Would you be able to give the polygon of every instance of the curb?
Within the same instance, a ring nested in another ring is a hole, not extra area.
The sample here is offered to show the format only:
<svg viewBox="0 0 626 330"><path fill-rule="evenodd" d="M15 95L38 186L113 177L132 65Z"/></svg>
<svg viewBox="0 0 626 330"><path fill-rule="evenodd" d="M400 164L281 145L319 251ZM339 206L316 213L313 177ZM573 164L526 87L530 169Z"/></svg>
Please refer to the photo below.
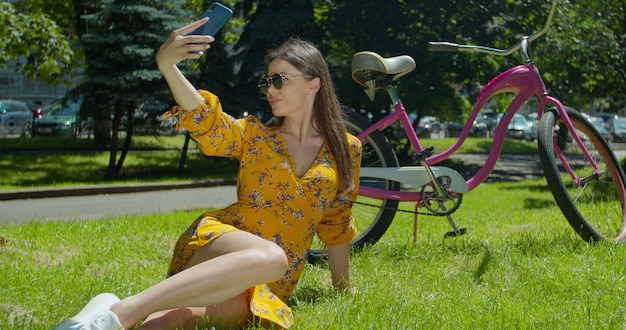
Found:
<svg viewBox="0 0 626 330"><path fill-rule="evenodd" d="M212 187L219 186L236 185L236 179L214 179L211 180L180 182L141 183L135 184L121 184L99 185L63 187L24 189L0 191L0 201L5 201L23 199L32 199L56 197L70 197L85 196L103 194L110 194L131 193L167 190Z"/></svg>

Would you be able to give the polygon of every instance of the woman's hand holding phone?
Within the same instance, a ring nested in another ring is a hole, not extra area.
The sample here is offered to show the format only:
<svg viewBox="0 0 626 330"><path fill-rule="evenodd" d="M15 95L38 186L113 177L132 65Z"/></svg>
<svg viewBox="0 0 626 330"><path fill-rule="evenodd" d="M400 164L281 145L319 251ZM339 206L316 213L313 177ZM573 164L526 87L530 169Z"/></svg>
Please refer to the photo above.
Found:
<svg viewBox="0 0 626 330"><path fill-rule="evenodd" d="M173 96L180 107L186 110L195 109L202 101L202 97L197 93L196 89L182 73L178 68L177 64L186 59L199 59L215 40L213 36L219 29L223 27L232 14L230 9L218 3L213 3L205 12L202 18L181 28L174 30L162 45L157 53L156 58L157 64L169 86Z"/></svg>
<svg viewBox="0 0 626 330"><path fill-rule="evenodd" d="M210 18L208 22L202 26L198 27L198 28L189 34L193 35L206 35L215 36L225 25L232 15L233 13L231 9L217 2L214 2L208 7L202 15L201 19L206 17Z"/></svg>
<svg viewBox="0 0 626 330"><path fill-rule="evenodd" d="M196 59L201 57L215 39L213 36L205 35L196 35L191 33L208 22L209 18L203 18L181 28L174 30L160 48L156 56L157 64L162 70L168 66L175 65L186 59Z"/></svg>
<svg viewBox="0 0 626 330"><path fill-rule="evenodd" d="M210 48L210 43L215 40L214 36L226 23L233 13L231 9L217 2L213 2L202 15L200 19L188 25L174 31L162 46L157 54L157 62L159 68L174 65L186 59L196 59L201 57L208 48Z"/></svg>
<svg viewBox="0 0 626 330"><path fill-rule="evenodd" d="M204 18L178 29L174 30L160 48L156 55L156 59L158 67L169 86L173 96L179 106L186 110L191 110L198 106L202 101L202 97L197 93L196 88L192 85L178 68L177 64L186 59L199 59L215 39L211 36L193 35L188 34L206 23L208 19Z"/></svg>

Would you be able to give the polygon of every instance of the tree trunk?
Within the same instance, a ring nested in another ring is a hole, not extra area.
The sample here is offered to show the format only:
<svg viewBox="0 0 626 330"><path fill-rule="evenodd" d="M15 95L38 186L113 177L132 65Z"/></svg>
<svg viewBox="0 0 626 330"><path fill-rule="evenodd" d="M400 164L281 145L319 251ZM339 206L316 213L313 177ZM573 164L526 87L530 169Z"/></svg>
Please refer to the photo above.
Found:
<svg viewBox="0 0 626 330"><path fill-rule="evenodd" d="M190 135L189 132L186 132L186 135L184 144L179 163L177 174L180 176L183 174L187 157L188 147L190 139Z"/></svg>
<svg viewBox="0 0 626 330"><path fill-rule="evenodd" d="M111 141L111 124L109 102L109 96L108 89L103 86L99 86L94 93L94 97L93 108L88 110L92 111L94 123L94 142L95 146L106 147L110 145Z"/></svg>
<svg viewBox="0 0 626 330"><path fill-rule="evenodd" d="M106 172L105 176L105 180L112 180L116 172L116 160L118 148L119 132L122 110L120 102L116 102L114 109L114 115L112 125L112 133L109 151L110 151L109 163Z"/></svg>
<svg viewBox="0 0 626 330"><path fill-rule="evenodd" d="M126 157L130 149L133 132L134 132L135 122L133 114L134 110L132 106L126 104L127 124L126 131L126 135L120 157L116 165L115 169L115 173L118 174L121 170Z"/></svg>

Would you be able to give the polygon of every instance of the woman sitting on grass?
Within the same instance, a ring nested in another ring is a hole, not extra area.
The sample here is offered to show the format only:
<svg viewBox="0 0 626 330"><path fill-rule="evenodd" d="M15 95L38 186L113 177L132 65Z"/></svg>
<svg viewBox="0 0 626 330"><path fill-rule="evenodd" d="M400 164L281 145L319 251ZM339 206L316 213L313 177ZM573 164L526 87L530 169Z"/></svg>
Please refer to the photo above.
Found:
<svg viewBox="0 0 626 330"><path fill-rule="evenodd" d="M216 325L239 329L254 319L265 324L269 321L287 329L294 321L291 310L286 304L301 274L313 238L316 233L328 247L330 271L334 286L342 290L350 286L349 257L349 243L356 234L350 209L357 195L361 145L355 137L347 133L327 65L319 51L311 43L293 38L269 52L267 57L268 71L258 86L269 102L278 125L269 127L253 116L237 120L223 112L218 97L206 91L197 91L178 69L177 64L183 60L200 58L214 40L211 36L186 35L207 21L203 19L172 32L157 54L157 63L179 105L165 115L178 118L179 129L187 129L205 155L237 157L240 162L237 186L238 201L223 210L203 213L177 241L167 278L142 292L121 300L111 293L98 295L76 316L60 325L55 329L128 329L143 321L139 329L194 329L198 326Z"/></svg>

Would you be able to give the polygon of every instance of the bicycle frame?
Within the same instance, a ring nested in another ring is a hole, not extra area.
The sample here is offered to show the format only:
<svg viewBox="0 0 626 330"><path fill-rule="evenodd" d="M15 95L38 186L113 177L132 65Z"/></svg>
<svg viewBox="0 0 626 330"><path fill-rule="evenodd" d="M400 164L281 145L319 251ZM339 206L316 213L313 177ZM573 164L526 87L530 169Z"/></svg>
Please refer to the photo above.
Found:
<svg viewBox="0 0 626 330"><path fill-rule="evenodd" d="M515 97L508 107L504 115L496 127L493 143L485 164L477 173L466 181L467 190L471 191L486 180L494 168L500 154L508 126L513 117L525 102L535 96L539 97L538 108L538 119L543 115L543 109L548 106L555 106L562 117L574 140L581 148L586 158L590 160L597 175L601 174L601 170L587 149L581 137L576 134L574 127L562 103L557 99L549 95L546 87L542 80L538 70L534 64L516 66L500 74L494 78L483 88L476 101L472 111L456 143L446 150L431 156L426 159L429 164L436 164L447 159L456 152L470 134L472 124L485 103L494 96L501 93L514 93ZM394 110L388 115L371 125L357 136L362 142L366 142L366 137L377 130L382 130L399 121L415 152L420 152L424 149L414 129L403 104L392 85L387 90L392 101ZM401 201L421 201L421 192L407 192L391 191L379 188L360 186L359 195L378 199L395 199ZM361 170L368 176L389 179L390 176L380 175L384 171L397 171L392 168L379 168L372 172L365 172L366 168ZM580 182L573 170L563 161L569 174L573 177L575 182ZM416 172L423 180L430 181L425 172ZM564 161L562 153L558 152L558 157ZM465 191L456 191L463 194ZM452 177L453 183L456 177Z"/></svg>
<svg viewBox="0 0 626 330"><path fill-rule="evenodd" d="M464 235L467 229L458 227L451 216L461 205L463 195L485 182L494 169L500 155L509 126L520 109L528 100L536 98L538 122L537 150L548 186L564 216L579 235L587 241L607 240L620 241L626 239L626 175L610 147L592 123L579 112L564 106L557 98L550 96L537 68L530 58L528 50L530 43L547 32L556 11L557 0L552 0L552 5L543 29L528 36L522 37L520 41L506 50L474 45L464 45L443 41L429 42L429 50L451 52L475 52L499 56L507 56L519 51L523 63L502 72L488 82L478 95L468 119L454 144L438 154L429 146L424 147L393 85L394 81L416 69L416 61L407 54L385 58L375 52L363 51L354 54L352 62L352 79L365 88L365 92L373 101L377 90L385 89L392 102L391 112L373 124L353 113L348 113L347 125L364 144L364 156L360 173L361 183L358 194L365 199L356 202L363 205L364 220L359 223L360 234L350 244L359 248L376 242L389 227L397 211L413 212L413 237L416 241L419 214L447 217L452 229L445 237ZM491 147L484 165L467 180L454 170L438 164L454 155L469 136L474 122L485 105L496 96L504 93L512 95L502 117L496 125ZM384 129L399 122L415 154L416 166L399 166L395 152L384 136ZM415 202L415 212L398 208L399 202ZM368 202L367 198L380 200L380 204ZM402 189L402 185L410 185L416 189ZM417 208L427 208L430 212L419 212Z"/></svg>

